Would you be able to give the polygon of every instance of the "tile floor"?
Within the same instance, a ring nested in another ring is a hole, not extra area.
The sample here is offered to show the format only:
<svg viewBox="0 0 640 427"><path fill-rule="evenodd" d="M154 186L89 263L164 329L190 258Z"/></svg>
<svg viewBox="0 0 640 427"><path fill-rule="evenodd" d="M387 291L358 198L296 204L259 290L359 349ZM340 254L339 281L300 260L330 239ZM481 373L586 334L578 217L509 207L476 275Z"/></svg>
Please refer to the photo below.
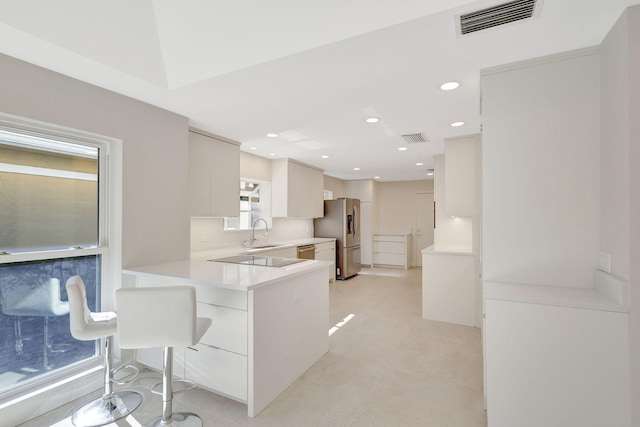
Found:
<svg viewBox="0 0 640 427"><path fill-rule="evenodd" d="M202 418L204 427L223 426L296 426L408 426L473 427L487 425L482 396L482 357L480 329L425 320L421 319L421 271L418 267L408 271L376 268L363 270L359 276L330 284L330 321L335 327L330 339L330 351L255 418L247 418L245 405L196 388L175 397L173 410L197 412ZM143 404L129 419L117 423L117 427L136 427L161 413L161 397L149 393L147 387L159 380L160 374L145 370L131 388L141 391L145 397ZM21 425L21 427L72 426L68 419L73 403Z"/></svg>

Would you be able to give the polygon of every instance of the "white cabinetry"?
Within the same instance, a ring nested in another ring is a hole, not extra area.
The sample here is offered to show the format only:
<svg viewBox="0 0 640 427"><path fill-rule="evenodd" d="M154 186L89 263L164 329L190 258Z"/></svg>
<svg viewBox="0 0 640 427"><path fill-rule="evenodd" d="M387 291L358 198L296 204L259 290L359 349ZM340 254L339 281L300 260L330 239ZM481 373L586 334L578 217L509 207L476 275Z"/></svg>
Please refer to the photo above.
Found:
<svg viewBox="0 0 640 427"><path fill-rule="evenodd" d="M506 301L486 300L487 394L488 418L490 425L498 427L526 426L581 426L628 425L628 403L625 399L628 371L626 357L628 353L627 342L628 314Z"/></svg>
<svg viewBox="0 0 640 427"><path fill-rule="evenodd" d="M329 269L329 280L331 281L335 280L336 272L336 256L335 241L329 241L331 242L315 243L315 259L317 260L330 261L332 264Z"/></svg>
<svg viewBox="0 0 640 427"><path fill-rule="evenodd" d="M481 320L477 308L475 272L475 258L473 254L464 253L442 252L433 252L433 245L422 250L422 319L479 327Z"/></svg>
<svg viewBox="0 0 640 427"><path fill-rule="evenodd" d="M373 266L377 266L398 267L407 269L409 264L409 242L408 235L400 234L373 234Z"/></svg>
<svg viewBox="0 0 640 427"><path fill-rule="evenodd" d="M629 426L630 403L629 398L629 313L618 311L620 307L592 289L563 288L550 286L519 285L485 282L485 322L484 331L487 416L489 425L499 427L579 426L584 427L615 426Z"/></svg>
<svg viewBox="0 0 640 427"><path fill-rule="evenodd" d="M186 349L185 364L185 377L204 387L242 401L247 401L248 333L247 295L245 292L213 288L209 286L196 285L196 292L198 303L198 316L212 318L212 325L197 345ZM217 369L210 369L213 365Z"/></svg>
<svg viewBox="0 0 640 427"><path fill-rule="evenodd" d="M346 198L356 198L363 202L372 202L374 197L374 180L353 180L349 181L346 181Z"/></svg>
<svg viewBox="0 0 640 427"><path fill-rule="evenodd" d="M322 217L324 208L323 199L324 176L322 170L288 159L272 160L271 168L272 174L272 217L287 217L310 218Z"/></svg>
<svg viewBox="0 0 640 427"><path fill-rule="evenodd" d="M153 286L182 285L195 286L198 316L212 318L212 325L197 345L186 348L175 349L175 376L189 378L200 386L247 404L247 413L251 418L261 411L329 350L327 327L329 323L329 288L327 284L327 270L319 263L307 263L289 271L257 266L249 271L243 268L221 263L211 263L201 260L187 260L123 271L122 286ZM158 370L162 369L162 349L149 349L150 354L137 352L136 360Z"/></svg>
<svg viewBox="0 0 640 427"><path fill-rule="evenodd" d="M190 216L195 217L232 217L239 216L239 197L240 157L239 144L222 140L199 130L191 129L189 133L189 184Z"/></svg>
<svg viewBox="0 0 640 427"><path fill-rule="evenodd" d="M445 194L445 211L447 216L466 217L470 217L479 213L475 190L476 188L476 166L479 162L480 154L480 145L478 136L471 136L445 140L445 153L444 182L446 183Z"/></svg>

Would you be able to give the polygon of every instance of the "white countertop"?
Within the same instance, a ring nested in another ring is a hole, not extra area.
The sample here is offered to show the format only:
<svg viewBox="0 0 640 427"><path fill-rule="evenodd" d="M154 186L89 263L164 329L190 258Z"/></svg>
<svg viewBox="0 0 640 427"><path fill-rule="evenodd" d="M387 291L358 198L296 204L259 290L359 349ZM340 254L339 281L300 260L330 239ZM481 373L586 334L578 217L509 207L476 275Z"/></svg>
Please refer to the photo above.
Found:
<svg viewBox="0 0 640 427"><path fill-rule="evenodd" d="M576 288L544 285L507 283L488 281L484 281L483 288L483 293L484 299L490 299L557 306L574 308L620 312L628 312L628 307L623 303L617 302L605 295L596 288Z"/></svg>
<svg viewBox="0 0 640 427"><path fill-rule="evenodd" d="M282 267L272 267L216 262L194 259L188 260L136 267L124 269L122 273L164 278L176 278L192 284L198 284L234 290L246 291L289 278L304 274L311 271L328 267L331 263L326 261L310 260Z"/></svg>
<svg viewBox="0 0 640 427"><path fill-rule="evenodd" d="M464 251L449 250L445 251L441 250L435 250L433 245L426 248L422 249L421 253L424 255L456 255L471 256L475 255L472 252Z"/></svg>
<svg viewBox="0 0 640 427"><path fill-rule="evenodd" d="M256 248L240 246L220 248L194 252L191 253L191 259L198 260L204 260L239 254L259 254L266 251L313 244L335 241L335 238L329 238L309 237L298 239L285 241L267 242L271 247Z"/></svg>

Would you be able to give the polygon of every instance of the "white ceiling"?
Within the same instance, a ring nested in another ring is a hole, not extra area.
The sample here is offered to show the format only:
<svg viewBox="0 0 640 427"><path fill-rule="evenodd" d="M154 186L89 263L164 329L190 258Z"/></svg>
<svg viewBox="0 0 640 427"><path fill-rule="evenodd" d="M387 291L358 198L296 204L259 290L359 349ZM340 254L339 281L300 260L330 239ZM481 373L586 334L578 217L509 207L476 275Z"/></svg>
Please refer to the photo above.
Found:
<svg viewBox="0 0 640 427"><path fill-rule="evenodd" d="M434 154L443 153L443 139L480 132L480 69L599 44L625 8L639 0L539 0L540 14L534 18L461 37L456 35L455 15L506 2L502 0L364 0L308 2L296 0L255 0L233 1L211 0L0 0L0 52L190 117L192 126L241 142L242 150L261 156L288 157L323 168L328 175L344 179L366 179L380 176L380 181L425 179ZM407 145L400 135L422 132L430 142ZM441 82L458 80L462 87L449 93L439 90ZM369 115L382 118L376 125L363 122ZM465 121L464 127L449 127L453 121ZM267 138L266 133L279 133L279 138ZM403 153L396 148L409 146Z"/></svg>

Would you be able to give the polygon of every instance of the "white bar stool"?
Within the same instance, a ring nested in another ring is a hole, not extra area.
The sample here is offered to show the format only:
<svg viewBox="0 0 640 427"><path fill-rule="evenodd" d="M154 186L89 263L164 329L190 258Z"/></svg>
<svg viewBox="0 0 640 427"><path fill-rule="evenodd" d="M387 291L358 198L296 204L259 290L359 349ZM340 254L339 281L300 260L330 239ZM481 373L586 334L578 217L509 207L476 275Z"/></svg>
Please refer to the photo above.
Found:
<svg viewBox="0 0 640 427"><path fill-rule="evenodd" d="M202 420L196 414L181 412L174 413L172 408L173 392L172 383L173 347L185 347L197 344L212 323L210 318L196 318L196 297L195 288L191 286L174 286L170 287L149 287L120 289L116 291L116 301L119 319L119 325L117 333L119 347L128 349L164 347L163 381L162 385L163 415L148 422L144 426L175 426L202 427Z"/></svg>
<svg viewBox="0 0 640 427"><path fill-rule="evenodd" d="M72 336L79 340L94 340L104 338L104 392L102 397L94 400L76 409L71 418L73 425L80 427L94 427L106 425L126 417L142 403L142 395L134 391L122 390L115 393L112 388L112 376L116 371L112 370L113 359L112 350L113 337L116 333L117 327L117 315L113 312L91 312L88 307L86 297L86 290L83 280L78 276L73 276L67 280L66 285L70 307L70 328Z"/></svg>

